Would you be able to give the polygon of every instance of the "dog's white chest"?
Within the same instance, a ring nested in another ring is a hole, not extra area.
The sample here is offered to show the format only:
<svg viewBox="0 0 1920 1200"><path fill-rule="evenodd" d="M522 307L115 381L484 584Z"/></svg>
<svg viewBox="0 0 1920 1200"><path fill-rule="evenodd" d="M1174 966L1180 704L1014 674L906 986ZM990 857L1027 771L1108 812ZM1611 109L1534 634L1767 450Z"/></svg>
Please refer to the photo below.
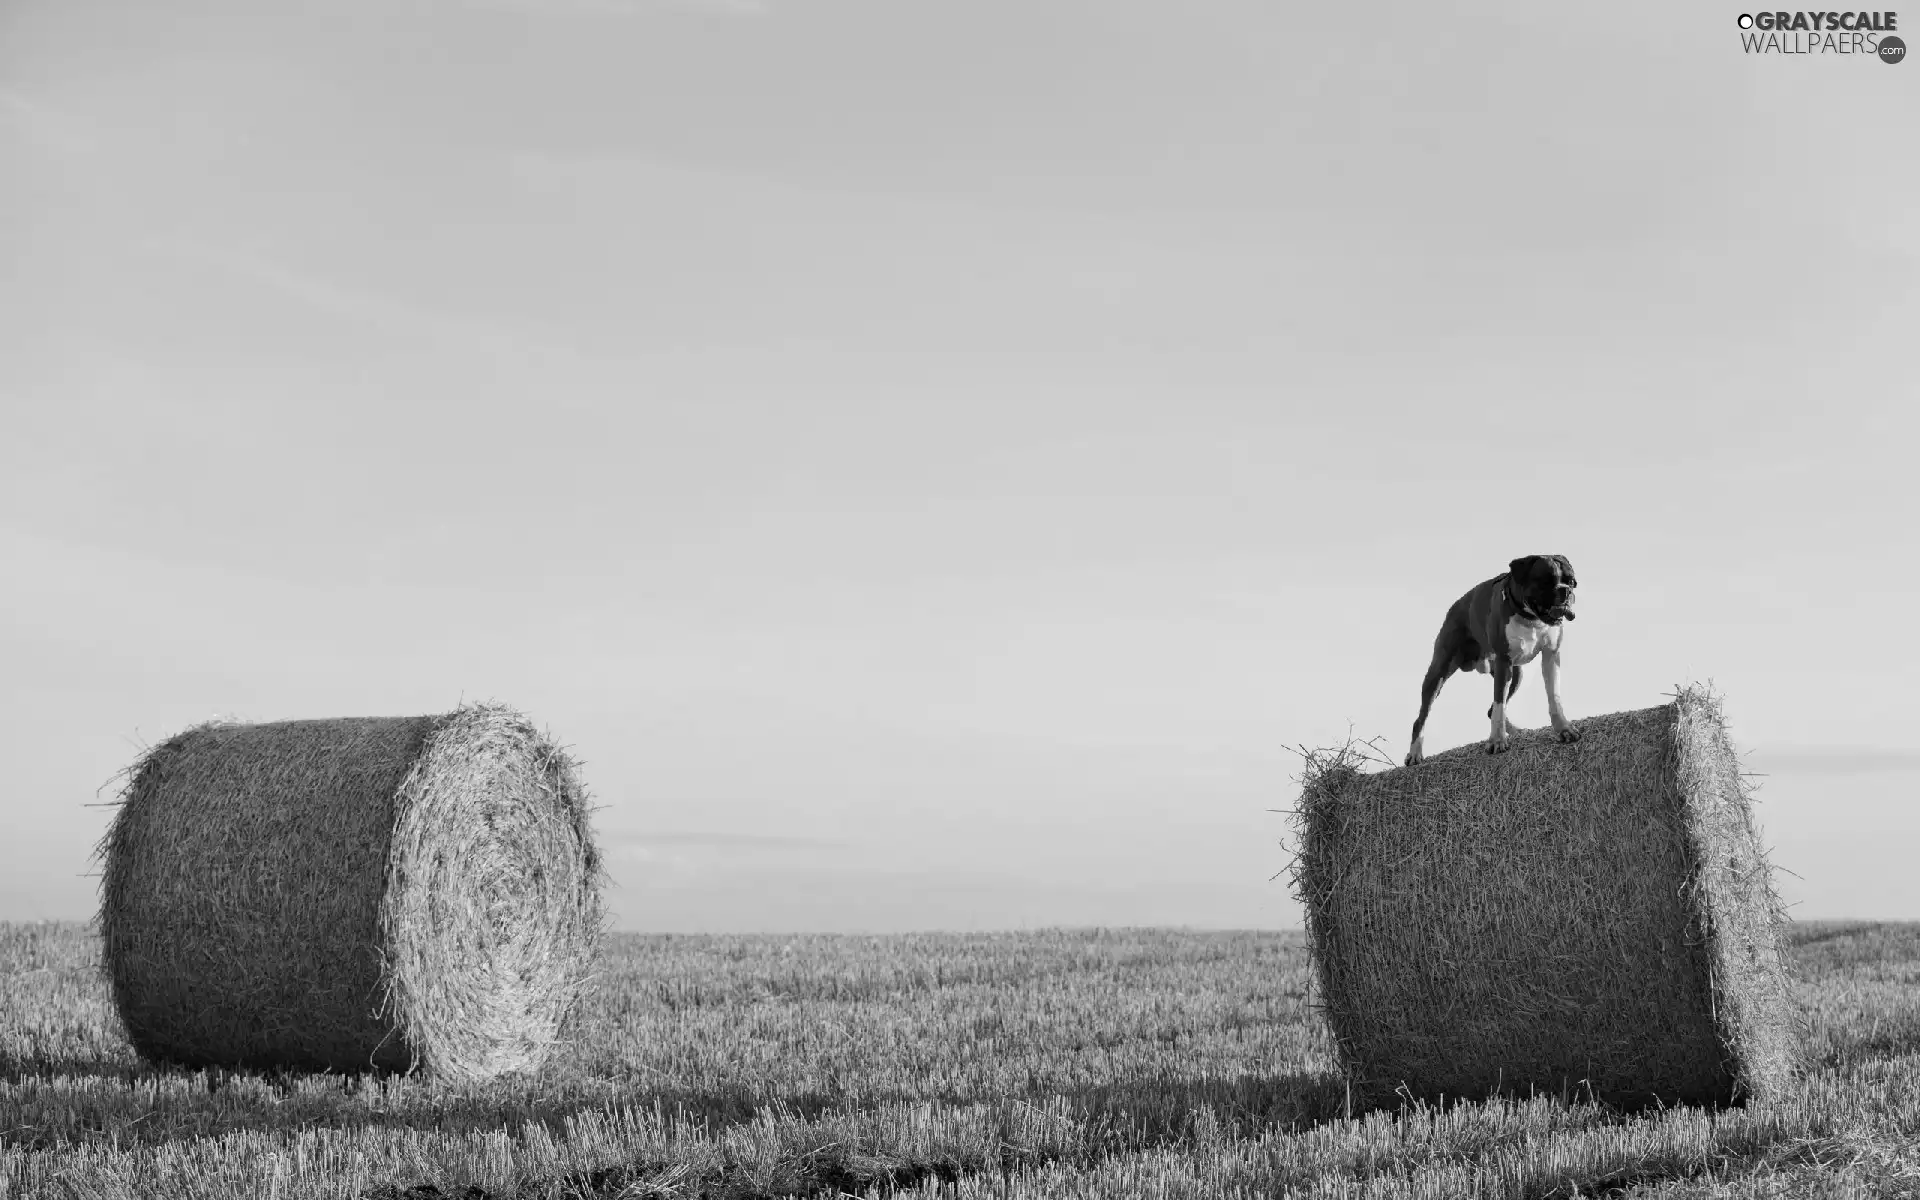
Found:
<svg viewBox="0 0 1920 1200"><path fill-rule="evenodd" d="M1510 618L1505 630L1508 643L1508 657L1514 665L1528 664L1544 650L1558 650L1563 627L1517 615Z"/></svg>

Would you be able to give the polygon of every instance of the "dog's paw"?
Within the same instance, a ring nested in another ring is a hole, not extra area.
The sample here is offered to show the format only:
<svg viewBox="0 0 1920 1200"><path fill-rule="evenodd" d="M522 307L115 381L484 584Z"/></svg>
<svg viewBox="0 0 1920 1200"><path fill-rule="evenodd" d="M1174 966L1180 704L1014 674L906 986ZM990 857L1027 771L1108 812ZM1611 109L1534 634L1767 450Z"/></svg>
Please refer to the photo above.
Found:
<svg viewBox="0 0 1920 1200"><path fill-rule="evenodd" d="M1563 743L1572 743L1580 740L1581 734L1577 729L1569 725L1558 730L1559 740Z"/></svg>
<svg viewBox="0 0 1920 1200"><path fill-rule="evenodd" d="M1410 751L1406 756L1404 762L1404 766L1411 767L1417 765L1424 760L1418 751Z"/></svg>
<svg viewBox="0 0 1920 1200"><path fill-rule="evenodd" d="M1498 754L1507 752L1510 748L1510 744L1505 738L1488 740L1485 751L1489 754Z"/></svg>

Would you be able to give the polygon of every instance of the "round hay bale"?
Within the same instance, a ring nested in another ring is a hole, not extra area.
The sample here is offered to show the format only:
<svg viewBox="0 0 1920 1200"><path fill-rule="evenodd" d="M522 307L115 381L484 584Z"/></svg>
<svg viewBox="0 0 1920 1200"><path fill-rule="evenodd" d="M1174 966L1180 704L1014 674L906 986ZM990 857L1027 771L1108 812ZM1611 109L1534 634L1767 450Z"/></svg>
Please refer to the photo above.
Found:
<svg viewBox="0 0 1920 1200"><path fill-rule="evenodd" d="M100 924L115 1003L134 1047L150 1060L197 1066L291 1067L348 1071L426 1069L443 1078L472 1080L539 1066L585 981L600 936L600 870L586 794L567 755L510 708L481 704L440 716L203 724L156 745L128 770L124 797L100 850L104 863Z"/></svg>
<svg viewBox="0 0 1920 1200"><path fill-rule="evenodd" d="M1724 1103L1777 1094L1794 1075L1797 1027L1778 927L1784 920L1717 698L1702 688L1681 688L1668 706L1583 719L1581 742L1563 745L1547 730L1522 733L1502 756L1471 743L1414 766L1362 774L1354 748L1311 754L1303 777L1294 883L1305 917L1325 1013L1355 1092L1365 1103L1537 1093L1591 1096L1628 1109L1655 1103Z"/></svg>

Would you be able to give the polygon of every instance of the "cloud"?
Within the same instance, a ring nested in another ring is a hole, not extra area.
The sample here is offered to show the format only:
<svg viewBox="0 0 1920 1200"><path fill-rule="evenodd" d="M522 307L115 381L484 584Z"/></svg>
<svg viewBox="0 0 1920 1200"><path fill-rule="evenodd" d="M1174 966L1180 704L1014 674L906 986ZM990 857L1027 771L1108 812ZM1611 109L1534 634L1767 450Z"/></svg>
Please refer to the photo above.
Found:
<svg viewBox="0 0 1920 1200"><path fill-rule="evenodd" d="M604 835L607 841L620 845L634 845L648 847L681 847L726 850L798 850L843 849L850 845L844 841L793 836L715 832L622 832Z"/></svg>
<svg viewBox="0 0 1920 1200"><path fill-rule="evenodd" d="M1761 774L1841 776L1871 773L1920 771L1920 750L1877 747L1810 746L1784 746L1777 749L1753 751L1746 764L1748 770Z"/></svg>
<svg viewBox="0 0 1920 1200"><path fill-rule="evenodd" d="M18 131L29 141L48 151L71 155L84 154L94 149L96 140L84 119L13 90L0 89L0 128L10 127Z"/></svg>
<svg viewBox="0 0 1920 1200"><path fill-rule="evenodd" d="M148 254L213 270L248 282L335 318L369 325L389 333L438 343L468 355L483 354L515 366L535 365L544 370L595 368L603 365L588 354L528 335L524 330L496 323L452 316L372 290L337 282L260 253L171 236L144 239L139 245Z"/></svg>
<svg viewBox="0 0 1920 1200"><path fill-rule="evenodd" d="M329 314L343 318L368 322L386 329L453 339L478 340L478 333L460 323L375 293L341 285L296 269L264 255L173 237L147 239L143 248L166 257L185 260L247 280Z"/></svg>
<svg viewBox="0 0 1920 1200"><path fill-rule="evenodd" d="M765 879L769 872L829 870L849 844L811 837L705 831L615 832L600 835L610 869L621 887L637 887L652 891L704 891L723 885L726 880Z"/></svg>
<svg viewBox="0 0 1920 1200"><path fill-rule="evenodd" d="M765 0L470 0L475 6L530 15L563 17L630 16L649 11L678 10L722 17L756 17L768 13L769 7Z"/></svg>

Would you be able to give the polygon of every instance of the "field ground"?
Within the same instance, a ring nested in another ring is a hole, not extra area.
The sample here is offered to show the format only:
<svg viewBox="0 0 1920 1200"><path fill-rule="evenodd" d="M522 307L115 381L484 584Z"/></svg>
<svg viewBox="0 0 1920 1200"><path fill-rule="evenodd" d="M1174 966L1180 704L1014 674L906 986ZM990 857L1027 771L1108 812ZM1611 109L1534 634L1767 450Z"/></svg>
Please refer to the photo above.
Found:
<svg viewBox="0 0 1920 1200"><path fill-rule="evenodd" d="M1794 1095L1773 1106L1713 1114L1688 1108L1628 1118L1587 1104L1481 1103L1349 1118L1324 1031L1309 1003L1307 960L1299 934L1138 930L870 937L617 937L570 1046L536 1077L461 1088L421 1080L147 1069L117 1031L91 935L77 926L0 925L0 1197L740 1197L893 1193L899 1197L1250 1196L1920 1196L1920 925L1795 925L1792 951L1806 1022L1807 1077Z"/></svg>

